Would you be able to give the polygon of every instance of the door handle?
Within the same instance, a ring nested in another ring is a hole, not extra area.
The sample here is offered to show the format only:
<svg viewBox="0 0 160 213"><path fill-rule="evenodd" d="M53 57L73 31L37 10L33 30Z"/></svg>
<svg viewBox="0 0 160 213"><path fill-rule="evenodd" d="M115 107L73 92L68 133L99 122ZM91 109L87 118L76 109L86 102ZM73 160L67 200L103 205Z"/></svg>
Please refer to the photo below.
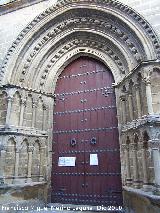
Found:
<svg viewBox="0 0 160 213"><path fill-rule="evenodd" d="M88 183L86 183L86 187L88 187Z"/></svg>
<svg viewBox="0 0 160 213"><path fill-rule="evenodd" d="M85 185L86 184L82 184L83 189Z"/></svg>
<svg viewBox="0 0 160 213"><path fill-rule="evenodd" d="M86 163L83 161L80 163L84 165Z"/></svg>

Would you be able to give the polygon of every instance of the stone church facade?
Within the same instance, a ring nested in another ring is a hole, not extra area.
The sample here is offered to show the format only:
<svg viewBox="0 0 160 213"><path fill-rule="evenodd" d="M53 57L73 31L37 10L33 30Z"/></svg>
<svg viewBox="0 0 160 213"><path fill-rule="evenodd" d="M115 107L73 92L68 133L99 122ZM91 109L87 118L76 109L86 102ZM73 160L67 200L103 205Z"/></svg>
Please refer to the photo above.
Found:
<svg viewBox="0 0 160 213"><path fill-rule="evenodd" d="M52 156L54 152L53 127L53 113L56 100L54 92L58 77L63 71L66 66L79 57L86 56L99 60L110 69L114 77L115 82L113 86L115 88L119 136L124 206L126 207L126 212L145 213L160 211L160 154L159 149L160 143L160 56L159 35L157 30L137 12L127 5L113 0L62 0L52 6L53 1L46 1L45 10L34 18L17 36L11 35L17 39L6 50L2 48L1 55L2 56L0 74L0 184L1 190L0 201L2 205L7 192L11 204L16 200L27 205L32 201L38 199L44 202L51 202L51 184ZM4 8L11 13L6 13L1 9L2 25L8 14L18 13L26 8L10 12L11 8ZM27 9L35 6L26 5ZM157 4L160 12L160 3ZM36 5L38 9L38 0Z"/></svg>

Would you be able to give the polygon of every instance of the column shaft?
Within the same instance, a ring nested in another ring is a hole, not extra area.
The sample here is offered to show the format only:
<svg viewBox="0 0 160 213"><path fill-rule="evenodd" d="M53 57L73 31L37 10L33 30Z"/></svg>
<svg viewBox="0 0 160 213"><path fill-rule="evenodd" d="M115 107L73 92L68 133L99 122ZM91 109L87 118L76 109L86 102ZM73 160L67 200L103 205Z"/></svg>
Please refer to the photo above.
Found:
<svg viewBox="0 0 160 213"><path fill-rule="evenodd" d="M18 173L19 163L19 152L16 152L16 156L15 167L15 177L18 177Z"/></svg>
<svg viewBox="0 0 160 213"><path fill-rule="evenodd" d="M32 151L29 151L28 154L28 169L27 182L31 182L32 181L31 177L32 163Z"/></svg>
<svg viewBox="0 0 160 213"><path fill-rule="evenodd" d="M19 151L16 151L15 162L15 166L14 177L15 175L14 183L19 183L19 181L20 181L18 177L19 175Z"/></svg>
<svg viewBox="0 0 160 213"><path fill-rule="evenodd" d="M6 120L6 124L9 125L10 121L11 111L12 103L12 99L10 98L8 98L8 102L7 111Z"/></svg>
<svg viewBox="0 0 160 213"><path fill-rule="evenodd" d="M128 97L129 108L129 112L130 120L132 121L134 119L133 114L133 109L132 96L130 93Z"/></svg>
<svg viewBox="0 0 160 213"><path fill-rule="evenodd" d="M126 107L125 100L121 100L121 105L122 113L121 117L122 115L122 123L125 124L126 122Z"/></svg>
<svg viewBox="0 0 160 213"><path fill-rule="evenodd" d="M43 181L44 179L44 170L43 172L45 161L44 163L45 159L45 148L41 148L40 153L40 181Z"/></svg>
<svg viewBox="0 0 160 213"><path fill-rule="evenodd" d="M36 108L34 104L33 106L33 110L32 123L32 127L35 127L36 117Z"/></svg>
<svg viewBox="0 0 160 213"><path fill-rule="evenodd" d="M158 149L153 149L153 157L154 165L155 179L155 183L160 186L160 153Z"/></svg>
<svg viewBox="0 0 160 213"><path fill-rule="evenodd" d="M125 148L125 152L126 166L126 172L127 176L126 179L127 185L130 185L131 183L131 177L130 164L129 151L128 147L126 150Z"/></svg>
<svg viewBox="0 0 160 213"><path fill-rule="evenodd" d="M137 110L138 118L142 117L141 116L141 106L140 95L139 88L136 88L136 98L137 106Z"/></svg>
<svg viewBox="0 0 160 213"><path fill-rule="evenodd" d="M20 114L20 118L19 125L22 126L23 124L23 119L25 106L22 102L21 107Z"/></svg>
<svg viewBox="0 0 160 213"><path fill-rule="evenodd" d="M147 82L146 85L146 94L147 100L148 114L153 114L152 98L151 85L151 84Z"/></svg>
<svg viewBox="0 0 160 213"><path fill-rule="evenodd" d="M0 185L3 184L4 184L4 177L5 163L5 159L6 151L5 150L1 150L0 153Z"/></svg>
<svg viewBox="0 0 160 213"><path fill-rule="evenodd" d="M147 185L148 183L148 178L147 167L147 163L146 150L144 147L142 150L142 161L143 175L143 181L144 185Z"/></svg>
<svg viewBox="0 0 160 213"><path fill-rule="evenodd" d="M133 176L134 180L133 178L135 188L138 188L139 186L138 179L139 179L138 175L139 177L138 172L138 166L137 153L137 149L134 148L133 151L132 155L133 153Z"/></svg>

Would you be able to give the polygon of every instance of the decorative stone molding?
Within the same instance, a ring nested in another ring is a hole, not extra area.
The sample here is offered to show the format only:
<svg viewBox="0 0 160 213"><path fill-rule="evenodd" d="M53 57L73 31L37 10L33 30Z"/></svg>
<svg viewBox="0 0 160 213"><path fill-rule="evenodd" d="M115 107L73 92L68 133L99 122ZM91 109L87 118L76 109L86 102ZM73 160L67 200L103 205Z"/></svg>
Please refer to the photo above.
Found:
<svg viewBox="0 0 160 213"><path fill-rule="evenodd" d="M152 124L159 125L160 123L160 117L156 115L149 115L147 116L143 116L142 118L135 120L131 121L133 122L127 123L127 124L122 126L122 132L127 132L125 131L133 130L137 129L141 127L149 124L150 125L154 125Z"/></svg>
<svg viewBox="0 0 160 213"><path fill-rule="evenodd" d="M148 35L148 32L150 36L152 39L153 44L154 42L155 49L159 49L157 38L153 30L149 24L138 14L130 8L127 6L119 2L107 0L104 1L102 0L98 2L95 0L91 3L98 3L101 7L103 4L103 7L109 7L113 9L118 10L122 13L124 13L129 16L136 22L138 22L141 26L146 32ZM67 1L65 0L61 0L63 1L59 1L56 6L53 6L49 8L41 14L34 19L20 34L12 46L12 48L16 48L14 47L22 40L26 33L27 33L37 24L43 19L44 19L52 13L53 13L57 10L63 7L73 3L77 3L77 1L75 0L71 0ZM14 49L10 49L6 57L7 60L7 56L10 56L10 54L13 50ZM90 2L85 0L80 2L81 3L86 4Z"/></svg>
<svg viewBox="0 0 160 213"><path fill-rule="evenodd" d="M139 33L139 38L135 38L139 43L142 48L137 49L134 41L127 36L131 33L124 34L122 27L121 29L118 28L119 24L115 26L111 23L106 23L106 21L102 20L96 15L97 19L90 18L84 17L78 17L73 20L69 19L57 24L53 24L55 27L42 38L41 42L37 44L37 46L30 44L26 44L34 47L34 51L30 53L30 57L28 58L22 71L22 75L26 74L26 70L33 59L35 60L37 50L38 52L43 45L45 45L51 39L56 39L57 35L60 35L62 31L64 34L64 28L73 27L75 24L81 31L81 26L87 32L85 29L85 26L89 25L90 29L94 28L99 28L107 31L108 36L110 33L115 36L119 39L128 46L127 51L131 51L133 57L139 63L142 59L145 54L151 55L152 59L156 59L156 53L159 58L159 43L157 38L155 34L149 24L141 17L132 10L126 6L118 2L114 1L93 1L91 5L90 2L86 0L78 2L75 0L65 1L58 2L56 6L49 8L33 20L20 34L9 50L1 70L1 74L4 73L8 66L9 71L8 63L15 49L20 50L19 44L22 42L24 45L25 41L25 37L32 34L34 38L33 28L35 32L41 28L42 22L47 26L47 23L53 19L54 21L56 16L61 10L62 18L66 10L67 12L70 8L74 11L77 10L81 10L81 8L88 10L93 14L96 10L93 8L94 4L98 5L102 12L108 16L110 16L110 14L114 15L117 20L122 23L125 22L128 30L132 31L137 30L138 26L137 36ZM140 34L147 31L146 37L148 41L147 45L151 45L150 46L147 51L146 46L144 48L140 36ZM123 64L122 60L118 61L118 66L121 66ZM129 26L128 20L133 23L133 26ZM41 79L46 78L46 74L43 74ZM24 81L23 75L20 79L21 82ZM121 20L119 17L119 13L121 13ZM119 59L113 56L114 60ZM59 58L59 54L55 56ZM48 30L45 26L45 30L49 31ZM76 2L76 8L74 7ZM136 23L136 29L134 24ZM112 55L112 53L107 53ZM22 44L22 48L24 48ZM15 58L18 56L14 56ZM102 36L105 37L105 35Z"/></svg>

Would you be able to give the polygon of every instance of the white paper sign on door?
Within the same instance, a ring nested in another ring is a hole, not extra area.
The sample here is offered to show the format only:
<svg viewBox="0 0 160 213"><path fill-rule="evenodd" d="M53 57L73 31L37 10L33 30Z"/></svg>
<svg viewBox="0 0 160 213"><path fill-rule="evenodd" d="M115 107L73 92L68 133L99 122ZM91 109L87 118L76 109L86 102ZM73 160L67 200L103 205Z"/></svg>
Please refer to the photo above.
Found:
<svg viewBox="0 0 160 213"><path fill-rule="evenodd" d="M75 165L76 157L59 157L58 166L70 166L74 167Z"/></svg>
<svg viewBox="0 0 160 213"><path fill-rule="evenodd" d="M90 165L98 165L98 155L96 154L90 154Z"/></svg>

